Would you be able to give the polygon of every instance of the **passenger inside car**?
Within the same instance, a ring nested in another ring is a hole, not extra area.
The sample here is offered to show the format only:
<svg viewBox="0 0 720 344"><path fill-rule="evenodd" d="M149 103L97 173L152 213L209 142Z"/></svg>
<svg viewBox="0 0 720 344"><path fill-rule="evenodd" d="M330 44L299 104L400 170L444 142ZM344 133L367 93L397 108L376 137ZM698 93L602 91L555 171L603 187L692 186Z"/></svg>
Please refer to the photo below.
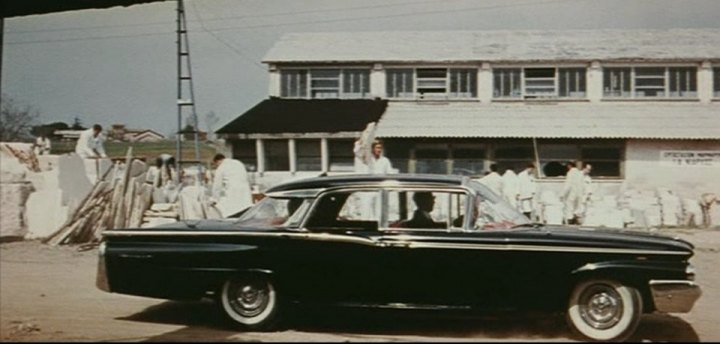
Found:
<svg viewBox="0 0 720 344"><path fill-rule="evenodd" d="M447 224L442 222L435 222L430 213L434 210L435 198L431 192L424 191L414 193L413 198L417 208L414 213L411 219L402 223L400 227L409 228L447 228Z"/></svg>

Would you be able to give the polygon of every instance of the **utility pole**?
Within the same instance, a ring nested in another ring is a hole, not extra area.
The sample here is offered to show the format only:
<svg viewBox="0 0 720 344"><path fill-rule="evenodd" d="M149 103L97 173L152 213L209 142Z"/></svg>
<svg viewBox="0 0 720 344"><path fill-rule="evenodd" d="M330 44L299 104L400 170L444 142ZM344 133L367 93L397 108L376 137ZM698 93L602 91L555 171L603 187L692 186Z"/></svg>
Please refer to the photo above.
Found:
<svg viewBox="0 0 720 344"><path fill-rule="evenodd" d="M178 179L181 171L182 148L183 128L182 124L184 109L188 106L190 109L194 128L193 132L195 151L195 159L198 163L198 169L201 165L200 158L198 134L199 128L195 105L189 47L189 43L187 29L187 24L183 0L177 0L177 74L178 78L177 83L177 121L178 129L176 139L176 168ZM189 98L184 97L184 90L186 90Z"/></svg>

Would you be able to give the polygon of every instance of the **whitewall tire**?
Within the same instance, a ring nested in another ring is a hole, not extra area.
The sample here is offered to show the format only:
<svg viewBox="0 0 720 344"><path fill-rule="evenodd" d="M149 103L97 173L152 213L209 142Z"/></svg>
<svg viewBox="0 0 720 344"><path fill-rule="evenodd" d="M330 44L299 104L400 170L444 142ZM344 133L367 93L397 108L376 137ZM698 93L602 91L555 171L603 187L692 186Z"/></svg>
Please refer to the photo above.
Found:
<svg viewBox="0 0 720 344"><path fill-rule="evenodd" d="M220 305L227 318L232 321L241 328L247 330L257 330L259 331L272 329L275 325L278 313L278 300L276 291L270 280L266 277L260 274L245 274L245 275L234 277L229 279L223 284L220 297Z"/></svg>
<svg viewBox="0 0 720 344"><path fill-rule="evenodd" d="M622 341L631 336L637 327L642 313L642 299L640 294L635 288L624 285L616 281L599 279L584 281L575 286L570 296L566 318L572 330L586 339L597 341Z"/></svg>

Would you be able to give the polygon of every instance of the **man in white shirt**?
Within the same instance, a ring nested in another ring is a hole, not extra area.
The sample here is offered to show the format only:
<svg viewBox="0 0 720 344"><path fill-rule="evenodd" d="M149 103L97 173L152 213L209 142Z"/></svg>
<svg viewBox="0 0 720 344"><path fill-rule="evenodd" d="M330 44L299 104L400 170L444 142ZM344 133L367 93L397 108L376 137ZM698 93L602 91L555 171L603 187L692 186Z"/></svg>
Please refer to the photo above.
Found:
<svg viewBox="0 0 720 344"><path fill-rule="evenodd" d="M104 139L101 134L102 128L99 124L95 124L92 128L82 131L76 144L75 151L81 158L107 158L103 145Z"/></svg>
<svg viewBox="0 0 720 344"><path fill-rule="evenodd" d="M368 173L373 174L390 174L394 173L394 170L389 159L383 155L383 144L379 141L375 140L372 145L372 155L369 160L368 167Z"/></svg>
<svg viewBox="0 0 720 344"><path fill-rule="evenodd" d="M567 163L568 170L563 188L562 196L564 203L564 217L567 224L579 224L579 217L581 209L582 199L584 192L584 180L583 173L577 168L575 160Z"/></svg>
<svg viewBox="0 0 720 344"><path fill-rule="evenodd" d="M503 180L497 171L498 171L498 165L494 163L490 165L490 173L477 180L492 190L492 191L499 196L503 196Z"/></svg>
<svg viewBox="0 0 720 344"><path fill-rule="evenodd" d="M513 209L516 209L518 205L519 195L519 181L517 175L512 168L507 168L502 177L503 181L503 195Z"/></svg>
<svg viewBox="0 0 720 344"><path fill-rule="evenodd" d="M584 163L584 166L582 170L583 182L583 195L582 195L580 208L578 212L579 215L584 218L592 195L594 190L594 188L590 174L592 170L592 165L588 163Z"/></svg>
<svg viewBox="0 0 720 344"><path fill-rule="evenodd" d="M534 208L533 202L536 191L536 187L534 175L535 167L534 163L528 163L523 171L518 174L519 188L519 205L518 209L526 216L532 220L532 212Z"/></svg>
<svg viewBox="0 0 720 344"><path fill-rule="evenodd" d="M250 186L246 169L243 163L238 160L230 158L225 158L224 154L216 154L213 160L213 164L216 168L213 180L212 193L214 200L211 204L219 210L221 217L225 218L234 215L252 205L252 196Z"/></svg>

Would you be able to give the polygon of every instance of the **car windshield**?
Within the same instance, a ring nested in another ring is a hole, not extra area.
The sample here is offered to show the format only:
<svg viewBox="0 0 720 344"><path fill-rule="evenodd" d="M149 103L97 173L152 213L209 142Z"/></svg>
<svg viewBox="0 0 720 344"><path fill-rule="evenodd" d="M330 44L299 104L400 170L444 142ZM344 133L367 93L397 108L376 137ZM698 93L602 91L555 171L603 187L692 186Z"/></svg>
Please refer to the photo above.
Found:
<svg viewBox="0 0 720 344"><path fill-rule="evenodd" d="M239 217L236 223L241 226L264 227L298 227L310 203L310 199L296 197L288 198L266 197L249 209Z"/></svg>
<svg viewBox="0 0 720 344"><path fill-rule="evenodd" d="M473 228L478 230L487 229L508 229L531 224L530 220L499 196L495 194L485 186L476 181L470 181L469 185L477 192L472 211L474 220Z"/></svg>

